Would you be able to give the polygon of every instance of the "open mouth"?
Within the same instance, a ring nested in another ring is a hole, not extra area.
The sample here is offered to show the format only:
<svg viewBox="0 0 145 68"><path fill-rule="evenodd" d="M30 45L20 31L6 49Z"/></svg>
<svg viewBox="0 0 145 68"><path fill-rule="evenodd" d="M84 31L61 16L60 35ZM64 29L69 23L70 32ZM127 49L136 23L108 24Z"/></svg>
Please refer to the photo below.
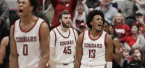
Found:
<svg viewBox="0 0 145 68"><path fill-rule="evenodd" d="M103 26L99 24L97 25L101 28Z"/></svg>
<svg viewBox="0 0 145 68"><path fill-rule="evenodd" d="M20 8L19 13L22 13L24 11L21 9Z"/></svg>

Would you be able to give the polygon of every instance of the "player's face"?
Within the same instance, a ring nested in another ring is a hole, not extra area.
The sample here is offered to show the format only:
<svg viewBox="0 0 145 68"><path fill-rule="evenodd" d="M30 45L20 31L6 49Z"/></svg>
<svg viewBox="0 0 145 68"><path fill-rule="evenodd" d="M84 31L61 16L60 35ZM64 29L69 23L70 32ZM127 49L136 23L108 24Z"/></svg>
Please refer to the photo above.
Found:
<svg viewBox="0 0 145 68"><path fill-rule="evenodd" d="M112 0L102 0L102 4L105 5L110 5L111 1Z"/></svg>
<svg viewBox="0 0 145 68"><path fill-rule="evenodd" d="M123 19L122 15L120 14L116 14L115 18L116 24L118 23L122 23Z"/></svg>
<svg viewBox="0 0 145 68"><path fill-rule="evenodd" d="M94 29L98 32L100 32L102 29L103 24L103 20L101 16L99 15L95 15L93 18L93 19L90 24L92 25L92 29Z"/></svg>
<svg viewBox="0 0 145 68"><path fill-rule="evenodd" d="M32 13L33 7L34 6L30 6L30 4L29 0L18 0L17 4L18 12L19 16L22 17L29 15L29 13Z"/></svg>
<svg viewBox="0 0 145 68"><path fill-rule="evenodd" d="M137 60L137 59L141 58L141 54L139 50L136 49L134 52L134 59Z"/></svg>
<svg viewBox="0 0 145 68"><path fill-rule="evenodd" d="M136 26L132 26L132 29L131 27L132 34L137 34L138 32L138 28Z"/></svg>
<svg viewBox="0 0 145 68"><path fill-rule="evenodd" d="M106 32L110 31L109 30L109 25L106 23L104 23L103 26L103 30Z"/></svg>
<svg viewBox="0 0 145 68"><path fill-rule="evenodd" d="M83 12L83 6L81 5L77 5L77 11L79 12Z"/></svg>
<svg viewBox="0 0 145 68"><path fill-rule="evenodd" d="M71 21L71 15L69 14L65 14L67 15L62 15L62 17L61 21L60 21L63 27L68 28L69 28L71 24L70 25Z"/></svg>

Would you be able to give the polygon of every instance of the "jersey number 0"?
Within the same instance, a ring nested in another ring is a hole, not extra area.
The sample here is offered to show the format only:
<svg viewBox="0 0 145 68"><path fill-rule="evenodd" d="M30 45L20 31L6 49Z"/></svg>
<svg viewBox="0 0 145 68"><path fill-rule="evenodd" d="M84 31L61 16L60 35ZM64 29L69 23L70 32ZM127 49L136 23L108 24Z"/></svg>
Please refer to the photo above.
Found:
<svg viewBox="0 0 145 68"><path fill-rule="evenodd" d="M28 55L28 46L29 45L25 44L23 46L23 55L26 56Z"/></svg>

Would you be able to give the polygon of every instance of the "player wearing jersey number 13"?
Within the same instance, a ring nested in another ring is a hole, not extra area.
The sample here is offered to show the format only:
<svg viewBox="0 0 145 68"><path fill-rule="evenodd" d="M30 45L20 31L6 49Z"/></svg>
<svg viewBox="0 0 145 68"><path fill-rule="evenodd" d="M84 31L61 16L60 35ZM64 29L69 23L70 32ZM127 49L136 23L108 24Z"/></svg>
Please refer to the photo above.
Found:
<svg viewBox="0 0 145 68"><path fill-rule="evenodd" d="M97 10L93 10L95 11L90 12L87 18L87 26L91 29L86 31L80 35L77 41L76 50L76 59L74 68L106 68L104 67L108 68L112 68L112 62L113 48L112 39L106 32L102 30L102 28L104 21L104 15L101 11Z"/></svg>
<svg viewBox="0 0 145 68"><path fill-rule="evenodd" d="M49 58L49 29L45 21L40 18L37 17L33 15L33 12L36 11L36 10L38 6L38 1L36 0L19 0L17 1L18 13L19 17L20 17L11 28L10 33L10 38L11 36L10 43L10 52L11 50L10 59L10 68L45 68L46 66L46 64Z"/></svg>
<svg viewBox="0 0 145 68"><path fill-rule="evenodd" d="M67 11L62 11L59 15L59 19L58 17L60 25L52 30L50 33L50 40L51 38L50 43L50 60L48 62L51 68L74 68L74 63L73 65L74 57L75 53L76 41L78 37L78 35L76 31L77 30L75 30L69 27L71 27L71 16L69 12Z"/></svg>

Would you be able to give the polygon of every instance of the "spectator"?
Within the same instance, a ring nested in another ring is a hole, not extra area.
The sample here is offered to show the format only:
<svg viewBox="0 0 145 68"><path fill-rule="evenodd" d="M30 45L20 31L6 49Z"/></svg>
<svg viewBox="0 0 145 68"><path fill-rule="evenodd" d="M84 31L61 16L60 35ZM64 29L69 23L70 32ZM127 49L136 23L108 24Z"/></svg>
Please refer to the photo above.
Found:
<svg viewBox="0 0 145 68"><path fill-rule="evenodd" d="M85 3L86 0L82 0L84 1L79 1L77 5L77 9L76 7L77 11L76 9L75 14L73 19L73 23L76 28L79 28L79 25L84 22L85 24L86 22L86 18L88 14L88 9ZM84 10L84 11L83 12L83 10Z"/></svg>
<svg viewBox="0 0 145 68"><path fill-rule="evenodd" d="M129 55L129 51L126 47L123 51L122 49L122 56L120 65L122 68L126 68L124 67L128 65L127 64L131 61L131 56Z"/></svg>
<svg viewBox="0 0 145 68"><path fill-rule="evenodd" d="M0 0L0 41L1 41L3 37L4 39L4 37L9 35L9 34L6 24L6 20L8 19L9 15L9 8L5 0Z"/></svg>
<svg viewBox="0 0 145 68"><path fill-rule="evenodd" d="M81 33L87 30L88 30L86 23L81 23L79 27Z"/></svg>
<svg viewBox="0 0 145 68"><path fill-rule="evenodd" d="M113 62L112 60L113 63L112 68L121 68L119 64L120 64L121 60L121 56L120 47L120 43L118 39L119 38L112 37L113 41ZM108 33L109 33L109 25L109 24L106 20L103 25L103 30ZM109 34L109 35L110 35L111 34Z"/></svg>
<svg viewBox="0 0 145 68"><path fill-rule="evenodd" d="M135 0L136 4L135 5L137 6L138 10L143 12L143 15L145 15L145 0Z"/></svg>
<svg viewBox="0 0 145 68"><path fill-rule="evenodd" d="M119 39L121 43L127 42L126 41L127 38L130 34L130 27L124 23L124 19L121 13L117 13L114 17L113 20L113 24L115 28L116 33L117 33L120 38L121 39Z"/></svg>
<svg viewBox="0 0 145 68"><path fill-rule="evenodd" d="M134 0L124 0L123 5L122 3L121 11L123 15L124 18L126 18L130 16L134 16L137 9L135 9L135 7Z"/></svg>
<svg viewBox="0 0 145 68"><path fill-rule="evenodd" d="M101 6L103 4L98 0L87 0L86 3L89 9L89 12L92 11L97 7Z"/></svg>
<svg viewBox="0 0 145 68"><path fill-rule="evenodd" d="M110 25L109 29L109 33L112 37L113 38L118 38L119 40L119 37L116 32L115 29L116 28L112 25Z"/></svg>
<svg viewBox="0 0 145 68"><path fill-rule="evenodd" d="M109 33L109 24L106 20L103 25L103 30L108 33Z"/></svg>
<svg viewBox="0 0 145 68"><path fill-rule="evenodd" d="M51 0L52 5L54 9L54 15L51 27L52 29L58 26L59 26L58 20L58 16L60 12L65 11L69 11L71 15L71 19L73 20L73 17L74 13L77 3L78 0Z"/></svg>
<svg viewBox="0 0 145 68"><path fill-rule="evenodd" d="M143 32L143 26L145 22L145 19L142 11L137 11L136 14L136 20L137 20L135 23L131 23L133 24L131 25L136 24L139 26L139 34L143 35L144 37L145 35Z"/></svg>
<svg viewBox="0 0 145 68"><path fill-rule="evenodd" d="M102 6L96 8L97 11L97 9L102 11L103 12L105 16L105 20L108 21L109 24L112 24L112 21L115 14L118 13L118 10L115 8L111 6L110 7L111 0L102 0Z"/></svg>
<svg viewBox="0 0 145 68"><path fill-rule="evenodd" d="M134 24L135 25L132 25L131 29L132 35L127 38L126 43L127 44L132 48L132 47L135 43L138 44L143 45L141 46L145 45L144 40L145 42L144 37L144 36L138 34L139 29L138 25Z"/></svg>
<svg viewBox="0 0 145 68"><path fill-rule="evenodd" d="M129 64L128 67L133 68L145 68L145 63L144 56L143 52L141 48L136 48L133 52L133 56L132 60ZM127 68L126 66L125 68Z"/></svg>
<svg viewBox="0 0 145 68"><path fill-rule="evenodd" d="M117 2L116 2L113 0L111 0L111 6L116 7L114 8L118 9L118 6Z"/></svg>

